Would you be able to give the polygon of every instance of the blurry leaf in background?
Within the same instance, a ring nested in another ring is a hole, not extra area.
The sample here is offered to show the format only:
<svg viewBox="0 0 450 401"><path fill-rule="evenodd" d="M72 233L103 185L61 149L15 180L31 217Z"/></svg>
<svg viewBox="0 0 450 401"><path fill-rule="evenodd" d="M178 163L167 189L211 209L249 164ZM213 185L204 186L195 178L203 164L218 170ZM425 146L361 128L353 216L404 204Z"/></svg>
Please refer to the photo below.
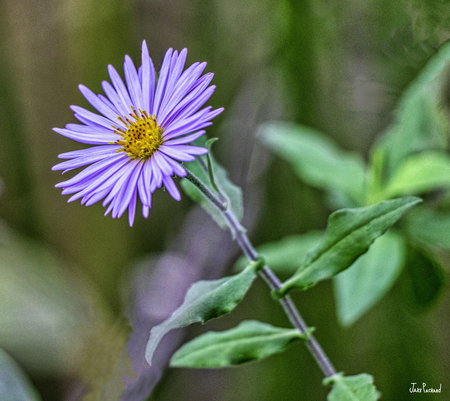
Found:
<svg viewBox="0 0 450 401"><path fill-rule="evenodd" d="M399 275L404 264L405 258L405 253L404 244L402 238L393 232L388 232L376 239L367 252L355 261L351 267L334 277L334 292L338 317L340 323L345 326L351 325L363 314L384 296L394 283Z"/></svg>
<svg viewBox="0 0 450 401"><path fill-rule="evenodd" d="M299 177L307 183L313 186L330 191L336 191L351 199L349 206L361 205L364 201L365 171L365 165L362 159L358 154L341 150L328 137L312 128L300 125L278 122L262 124L259 129L262 140L270 149L289 162Z"/></svg>
<svg viewBox="0 0 450 401"><path fill-rule="evenodd" d="M395 172L391 179L387 183L383 191L385 200L393 197L406 195L419 194L445 187L450 187L450 157L443 153L429 152L411 156L404 161Z"/></svg>
<svg viewBox="0 0 450 401"><path fill-rule="evenodd" d="M209 154L210 162L213 172L215 183L220 191L225 197L229 206L239 221L243 218L243 205L242 190L231 182L225 169L216 162L211 152ZM200 204L206 212L210 214L221 228L227 229L228 225L221 213L211 203L194 184L184 178L181 183L183 189L186 193L192 199ZM197 157L196 160L184 164L188 170L189 170L213 193L217 194L216 190L210 181L210 177L207 169L208 167L204 158ZM194 143L199 146L205 146L206 138L201 137Z"/></svg>
<svg viewBox="0 0 450 401"><path fill-rule="evenodd" d="M435 211L429 208L423 206L413 209L405 220L405 224L404 226L407 234L413 239L424 243L432 247L439 247L450 250L450 212L445 212Z"/></svg>
<svg viewBox="0 0 450 401"><path fill-rule="evenodd" d="M405 280L403 280L403 289L406 303L411 308L413 312L423 312L434 304L443 289L445 284L444 275L441 267L433 258L433 257L417 247L409 247L407 255L405 274Z"/></svg>
<svg viewBox="0 0 450 401"><path fill-rule="evenodd" d="M332 384L332 389L327 397L327 401L374 401L378 400L380 395L377 391L373 383L373 377L365 373L353 376L345 376L341 373L338 373L331 377L324 379L324 384L327 385Z"/></svg>
<svg viewBox="0 0 450 401"><path fill-rule="evenodd" d="M42 245L19 236L1 224L0 229L0 346L7 350L30 370L44 374L72 374L77 370L82 350L97 328L105 319L104 311L84 282L74 275L47 249Z"/></svg>
<svg viewBox="0 0 450 401"><path fill-rule="evenodd" d="M193 323L199 322L204 323L211 319L219 317L229 312L233 309L240 303L256 277L256 268L258 264L251 261L247 268L236 275L217 280L201 281L192 284L187 293L183 303L179 308L174 311L170 318L158 325L152 328L150 334L146 349L146 360L151 365L154 352L157 346L166 333L173 329L187 326Z"/></svg>
<svg viewBox="0 0 450 401"><path fill-rule="evenodd" d="M198 337L184 345L172 356L170 366L175 367L208 368L217 368L235 366L245 363L260 360L276 353L283 352L290 343L301 338L306 338L308 334L302 334L296 329L279 328L257 321L243 321L235 328L220 332L208 332Z"/></svg>
<svg viewBox="0 0 450 401"><path fill-rule="evenodd" d="M40 401L41 399L29 380L25 375L17 364L7 353L0 349L0 399L3 401Z"/></svg>
<svg viewBox="0 0 450 401"><path fill-rule="evenodd" d="M135 378L130 357L126 343L131 329L128 323L125 319L119 318L110 326L106 327L102 330L97 331L95 339L86 347L80 369L80 374L85 384L86 389L88 393L83 399L83 401L120 401L125 388L124 376L131 380Z"/></svg>
<svg viewBox="0 0 450 401"><path fill-rule="evenodd" d="M397 120L381 138L373 152L382 151L387 177L391 177L401 165L407 157L419 152L429 150L437 151L447 149L447 141L449 134L449 122L445 109L442 105L444 99L445 79L447 79L450 55L450 42L442 46L436 55L432 57L424 68L403 94L399 102L397 110Z"/></svg>
<svg viewBox="0 0 450 401"><path fill-rule="evenodd" d="M287 236L278 241L266 243L256 248L257 252L264 257L267 264L274 272L282 274L293 274L301 264L310 250L316 247L325 234L321 231L310 231L310 232L300 235ZM237 262L235 267L238 271L244 269L248 261L245 257L241 257Z"/></svg>
<svg viewBox="0 0 450 401"><path fill-rule="evenodd" d="M359 208L339 210L330 215L326 233L321 243L309 253L305 261L291 278L282 284L280 290L274 292L277 296L281 297L294 287L305 289L320 281L331 277L350 266L360 255L366 252L374 240L381 235L403 215L405 211L422 200L416 197L404 197L388 201L381 202L375 205Z"/></svg>

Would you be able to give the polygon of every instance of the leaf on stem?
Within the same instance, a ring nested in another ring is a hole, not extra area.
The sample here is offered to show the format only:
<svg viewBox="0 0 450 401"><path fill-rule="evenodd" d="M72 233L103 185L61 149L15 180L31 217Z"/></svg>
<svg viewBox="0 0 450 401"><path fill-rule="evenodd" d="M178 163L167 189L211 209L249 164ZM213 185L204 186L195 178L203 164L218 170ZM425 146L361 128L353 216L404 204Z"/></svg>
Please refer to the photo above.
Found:
<svg viewBox="0 0 450 401"><path fill-rule="evenodd" d="M366 175L364 162L358 154L344 151L338 148L335 143L323 134L311 128L305 126L280 122L271 122L261 126L260 131L263 142L280 156L290 163L299 177L310 185L331 191L337 192L352 199L354 204L362 204L363 200Z"/></svg>
<svg viewBox="0 0 450 401"><path fill-rule="evenodd" d="M0 348L0 400L40 401L41 399L37 392L33 387L31 383L13 359Z"/></svg>
<svg viewBox="0 0 450 401"><path fill-rule="evenodd" d="M375 401L379 399L380 395L373 383L373 377L365 373L353 376L344 376L343 373L338 373L323 380L323 385L332 385L332 389L327 397L327 401Z"/></svg>
<svg viewBox="0 0 450 401"><path fill-rule="evenodd" d="M381 202L375 205L359 208L338 210L330 216L326 233L322 242L309 253L305 261L291 278L284 283L278 291L274 291L274 296L281 299L290 290L295 287L305 289L314 285L318 282L331 277L350 266L359 256L366 252L374 240L381 235L402 216L405 211L422 200L416 197L404 197L397 199Z"/></svg>
<svg viewBox="0 0 450 401"><path fill-rule="evenodd" d="M199 281L193 284L189 289L182 305L174 311L170 318L151 329L150 336L146 349L146 359L151 366L153 354L158 344L165 334L172 329L184 327L197 322L204 323L211 319L219 317L229 312L240 303L256 276L257 269L261 267L261 262L250 262L247 268L237 275L223 278L218 280L206 281Z"/></svg>
<svg viewBox="0 0 450 401"><path fill-rule="evenodd" d="M346 270L334 277L334 293L336 302L337 314L339 320L342 325L348 326L353 323L386 294L398 277L404 265L405 257L405 248L404 243L401 237L392 232L388 232L376 239L367 252L359 258Z"/></svg>
<svg viewBox="0 0 450 401"><path fill-rule="evenodd" d="M236 327L232 329L220 332L208 332L198 337L184 345L173 355L170 365L174 367L209 368L217 368L235 366L245 363L262 359L276 353L283 352L290 343L301 338L306 339L310 333L301 333L296 329L292 329L280 328L256 321L244 321Z"/></svg>
<svg viewBox="0 0 450 401"><path fill-rule="evenodd" d="M445 153L430 152L415 155L410 157L402 164L389 181L383 191L385 198L391 198L395 196L418 194L445 187L450 187L450 159Z"/></svg>
<svg viewBox="0 0 450 401"><path fill-rule="evenodd" d="M446 81L448 74L447 68L450 60L450 43L445 43L429 61L417 77L403 94L397 108L397 120L382 137L374 152L383 154L385 172L388 177L392 176L408 157L418 152L434 150L444 150L448 147L449 125L446 108L441 106L444 98L445 100Z"/></svg>
<svg viewBox="0 0 450 401"><path fill-rule="evenodd" d="M243 215L243 199L241 189L235 185L228 179L226 170L216 162L210 151L206 159L198 157L193 161L183 164L215 195L221 194L226 204L233 212L240 222ZM191 199L200 204L205 211L212 217L221 228L227 229L228 225L222 214L211 202L193 183L186 179L182 179L181 184L182 188ZM207 141L205 144L205 138L200 138L194 143L200 146L210 147L214 138Z"/></svg>

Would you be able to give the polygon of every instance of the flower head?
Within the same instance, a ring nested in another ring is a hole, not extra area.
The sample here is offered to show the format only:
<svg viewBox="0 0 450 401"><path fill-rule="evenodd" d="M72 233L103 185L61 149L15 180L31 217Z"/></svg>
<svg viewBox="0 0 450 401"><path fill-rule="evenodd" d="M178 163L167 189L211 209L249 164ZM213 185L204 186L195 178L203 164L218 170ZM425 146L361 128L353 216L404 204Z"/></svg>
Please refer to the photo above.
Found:
<svg viewBox="0 0 450 401"><path fill-rule="evenodd" d="M129 55L125 56L124 69L125 83L111 64L108 69L112 84L104 80L102 86L106 96L96 95L85 86L79 84L79 89L88 101L101 115L77 106L71 106L75 116L82 124L67 124L64 129L54 128L57 133L82 143L97 145L86 149L62 153L57 157L68 160L54 166L51 170L62 170L67 171L81 167L88 166L72 178L55 186L63 188L62 194L73 194L69 202L81 198L81 203L89 206L103 199L103 206L107 207L105 215L111 212L113 218L120 217L128 207L130 227L134 220L138 194L142 205L143 217L148 217L153 192L163 185L174 199L180 200L180 194L172 178L173 174L182 177L187 174L180 162L194 161L195 156L207 153L207 149L189 144L206 132L202 129L212 124L211 120L222 112L223 108L213 110L210 106L199 110L214 92L215 86L209 86L213 76L212 72L201 76L207 63L195 63L183 71L188 50L184 49L179 53L170 49L166 52L158 79L145 41L142 46L142 64L137 71Z"/></svg>

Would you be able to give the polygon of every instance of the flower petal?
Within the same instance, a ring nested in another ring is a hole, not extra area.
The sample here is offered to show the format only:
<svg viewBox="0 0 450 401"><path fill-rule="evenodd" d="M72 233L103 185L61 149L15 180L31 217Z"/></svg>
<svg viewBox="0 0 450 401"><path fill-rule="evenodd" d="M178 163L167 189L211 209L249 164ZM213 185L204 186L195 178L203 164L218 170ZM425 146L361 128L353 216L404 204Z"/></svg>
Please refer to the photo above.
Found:
<svg viewBox="0 0 450 401"><path fill-rule="evenodd" d="M156 152L153 154L153 158L159 167L163 175L163 177L166 175L171 175L173 174L173 170L170 165L161 154L160 152Z"/></svg>
<svg viewBox="0 0 450 401"><path fill-rule="evenodd" d="M180 161L187 162L194 161L195 157L185 152L180 151L176 148L176 144L175 146L166 146L162 145L159 150L165 154L175 159Z"/></svg>
<svg viewBox="0 0 450 401"><path fill-rule="evenodd" d="M128 104L124 104L119 96L116 91L109 82L105 81L102 82L102 87L105 93L110 101L117 109L121 114L123 116L128 116L130 112L130 105Z"/></svg>
<svg viewBox="0 0 450 401"><path fill-rule="evenodd" d="M108 157L113 156L116 154L119 147L116 145L108 145L86 149L85 150L82 155L73 158L69 158L70 160L65 161L56 165L52 167L52 170L65 170L64 172L90 164L94 163Z"/></svg>
<svg viewBox="0 0 450 401"><path fill-rule="evenodd" d="M163 178L163 182L165 187L168 191L172 198L178 201L182 200L181 199L181 197L180 193L173 180L170 176L164 176Z"/></svg>
<svg viewBox="0 0 450 401"><path fill-rule="evenodd" d="M139 110L143 110L142 91L136 69L130 57L125 55L124 69L125 77L127 84L128 90L132 100L135 109Z"/></svg>
<svg viewBox="0 0 450 401"><path fill-rule="evenodd" d="M102 131L93 129L88 132L83 132L67 129L53 128L53 130L59 134L79 142L87 144L100 145L110 144L116 141L119 137L112 131Z"/></svg>
<svg viewBox="0 0 450 401"><path fill-rule="evenodd" d="M89 89L83 85L79 85L79 89L82 94L91 105L108 119L110 120L109 128L114 123L116 123L118 115L115 113L103 102Z"/></svg>
<svg viewBox="0 0 450 401"><path fill-rule="evenodd" d="M191 91L170 111L161 123L163 127L167 127L171 125L175 119L178 119L178 115L182 110L199 96L207 87L212 79L214 74L210 73L200 78L193 86Z"/></svg>
<svg viewBox="0 0 450 401"><path fill-rule="evenodd" d="M131 107L132 103L130 97L126 88L121 78L115 69L112 65L108 65L108 71L113 85L122 103L126 109L128 114L132 112Z"/></svg>
<svg viewBox="0 0 450 401"><path fill-rule="evenodd" d="M206 133L206 131L205 130L201 130L197 132L192 134L181 137L177 137L176 139L171 139L167 141L163 143L168 146L180 144L187 144L193 142L200 137Z"/></svg>
<svg viewBox="0 0 450 401"><path fill-rule="evenodd" d="M156 87L156 91L154 101L152 114L157 116L161 101L163 97L167 82L167 78L169 73L172 56L173 49L169 48L165 55L162 65L158 80Z"/></svg>
<svg viewBox="0 0 450 401"><path fill-rule="evenodd" d="M86 120L106 128L112 128L114 122L107 118L98 115L83 108L78 106L73 105L69 107L75 112L75 117L80 116Z"/></svg>
<svg viewBox="0 0 450 401"><path fill-rule="evenodd" d="M144 39L142 46L142 79L141 86L142 84L143 106L143 110L148 110L150 116L153 114L153 103L155 87L156 77L155 71L152 60L149 56L147 45Z"/></svg>

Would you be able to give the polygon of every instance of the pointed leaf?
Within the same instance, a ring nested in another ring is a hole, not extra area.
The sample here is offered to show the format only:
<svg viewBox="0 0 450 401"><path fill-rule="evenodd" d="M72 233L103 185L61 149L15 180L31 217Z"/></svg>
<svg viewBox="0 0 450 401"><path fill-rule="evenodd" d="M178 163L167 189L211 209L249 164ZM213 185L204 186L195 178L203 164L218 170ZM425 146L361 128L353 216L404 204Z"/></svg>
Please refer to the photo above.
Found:
<svg viewBox="0 0 450 401"><path fill-rule="evenodd" d="M284 351L290 343L301 338L306 338L308 334L302 334L296 329L288 329L276 327L256 321L244 321L234 328L223 332L209 332L198 337L181 347L173 356L171 360L171 367L216 368L234 366L253 361L256 361L267 357L273 354Z"/></svg>
<svg viewBox="0 0 450 401"><path fill-rule="evenodd" d="M377 146L376 152L382 152L385 164L385 171L388 177L392 176L406 158L416 153L427 150L446 150L448 143L449 126L446 109L442 105L446 86L443 81L447 78L448 72L446 68L449 64L450 56L450 43L445 43L429 61L417 77L403 94L399 102L396 123L390 127Z"/></svg>
<svg viewBox="0 0 450 401"><path fill-rule="evenodd" d="M259 262L251 262L247 268L237 275L216 280L208 281L200 281L193 284L189 289L182 305L174 311L170 318L158 325L152 328L146 350L146 359L151 366L153 354L158 344L165 334L172 329L184 327L197 322L204 323L213 318L219 317L231 311L243 298L256 276L256 270L261 267Z"/></svg>
<svg viewBox="0 0 450 401"><path fill-rule="evenodd" d="M376 239L367 252L355 261L351 267L335 276L334 281L334 291L337 311L337 315L341 324L345 326L351 325L355 321L384 296L391 287L398 277L404 264L405 254L404 244L402 238L394 233L388 232Z"/></svg>
<svg viewBox="0 0 450 401"><path fill-rule="evenodd" d="M338 373L326 379L322 382L326 385L332 384L332 389L327 397L327 401L375 401L379 399L380 395L373 383L373 377L365 373L353 376L344 377L342 373Z"/></svg>
<svg viewBox="0 0 450 401"><path fill-rule="evenodd" d="M3 401L38 401L41 399L37 392L32 385L29 379L25 375L17 364L7 353L0 349L0 399Z"/></svg>
<svg viewBox="0 0 450 401"><path fill-rule="evenodd" d="M366 252L373 241L382 234L403 215L406 210L421 201L418 197L405 197L379 203L375 205L359 208L338 210L330 216L325 237L321 243L309 253L306 260L292 277L283 284L280 290L274 292L275 297L283 297L288 291L294 287L305 289L320 281L331 277L350 266L360 255Z"/></svg>
<svg viewBox="0 0 450 401"><path fill-rule="evenodd" d="M363 203L365 179L365 165L361 157L355 153L342 151L325 135L309 127L279 122L275 122L262 125L260 131L263 142L279 155L290 163L299 177L310 185L331 191L336 191L349 197L357 204Z"/></svg>
<svg viewBox="0 0 450 401"><path fill-rule="evenodd" d="M398 169L388 183L384 191L384 198L387 199L395 196L419 194L444 187L450 187L450 158L444 153L429 152L409 157Z"/></svg>
<svg viewBox="0 0 450 401"><path fill-rule="evenodd" d="M258 254L263 255L266 262L275 273L284 273L293 274L304 260L309 250L317 246L325 233L321 231L312 231L305 234L288 236L287 236L278 241L266 243L256 248ZM241 257L236 264L236 269L241 270L245 267L248 261L245 257Z"/></svg>

